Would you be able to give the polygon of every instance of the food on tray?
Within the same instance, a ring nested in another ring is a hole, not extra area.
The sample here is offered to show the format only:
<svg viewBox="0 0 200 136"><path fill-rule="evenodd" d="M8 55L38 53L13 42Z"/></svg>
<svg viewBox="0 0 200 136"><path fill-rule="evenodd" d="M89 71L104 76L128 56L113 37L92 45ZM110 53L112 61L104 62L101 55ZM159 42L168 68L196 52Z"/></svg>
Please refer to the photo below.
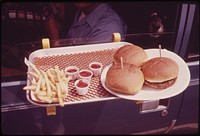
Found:
<svg viewBox="0 0 200 136"><path fill-rule="evenodd" d="M157 58L153 58L144 63L141 69L143 72L145 80L145 85L149 86L149 87L161 89L167 88L173 85L175 82L177 78L179 71L179 67L177 63L173 60L169 58L165 57L155 57Z"/></svg>
<svg viewBox="0 0 200 136"><path fill-rule="evenodd" d="M78 84L77 82L77 87L83 88L88 86L89 85L81 80L79 80Z"/></svg>
<svg viewBox="0 0 200 136"><path fill-rule="evenodd" d="M120 63L115 63L117 64L113 64L109 69L106 75L106 79L105 84L108 88L119 93L126 94L130 95L138 93L141 89L143 85L144 81L144 77L142 71L136 66L132 64L123 63L123 68L122 68Z"/></svg>
<svg viewBox="0 0 200 136"><path fill-rule="evenodd" d="M93 72L94 76L99 76L101 74L103 65L101 64L103 63L97 62L93 62L89 64L89 67L92 72Z"/></svg>
<svg viewBox="0 0 200 136"><path fill-rule="evenodd" d="M66 71L66 72L73 73L77 72L79 70L75 69L69 69L67 70Z"/></svg>
<svg viewBox="0 0 200 136"><path fill-rule="evenodd" d="M80 78L81 79L85 79L89 81L90 81L93 75L93 72L89 70L85 69L81 69L83 70L80 70L78 74Z"/></svg>
<svg viewBox="0 0 200 136"><path fill-rule="evenodd" d="M123 46L117 50L115 54L114 55L114 62L116 63L120 63L121 59L122 56L123 60L123 63L127 63L137 65L135 66L140 66L145 62L147 61L148 57L145 51L140 47L136 45L133 45L129 44L124 46Z"/></svg>
<svg viewBox="0 0 200 136"><path fill-rule="evenodd" d="M82 79L77 80L75 82L75 86L78 94L80 95L84 95L88 93L89 85L90 87L90 82L88 80Z"/></svg>
<svg viewBox="0 0 200 136"><path fill-rule="evenodd" d="M58 66L55 66L55 68L51 68L46 70L47 71L41 70L40 70L33 64L29 62L28 65L28 66L32 68L33 72L27 72L28 76L28 80L29 79L31 84L24 87L23 90L28 90L32 91L36 98L42 102L52 103L53 102L59 102L60 106L64 106L64 98L66 98L68 94L68 83L70 79L70 77L66 77L64 72L61 70L60 70Z"/></svg>
<svg viewBox="0 0 200 136"><path fill-rule="evenodd" d="M93 64L92 63L91 68L96 69L101 68L101 65L97 64Z"/></svg>
<svg viewBox="0 0 200 136"><path fill-rule="evenodd" d="M72 81L73 80L74 80L78 78L78 76L79 68L75 66L69 66L65 68L65 72L66 76L70 76Z"/></svg>

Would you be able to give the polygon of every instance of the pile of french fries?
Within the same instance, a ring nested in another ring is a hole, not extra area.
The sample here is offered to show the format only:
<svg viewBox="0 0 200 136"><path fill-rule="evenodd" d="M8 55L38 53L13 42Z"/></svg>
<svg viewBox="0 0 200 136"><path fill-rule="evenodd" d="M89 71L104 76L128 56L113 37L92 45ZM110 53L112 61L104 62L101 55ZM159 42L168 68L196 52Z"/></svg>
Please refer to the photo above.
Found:
<svg viewBox="0 0 200 136"><path fill-rule="evenodd" d="M28 76L28 80L29 80L31 84L24 87L23 90L28 90L33 91L34 94L37 98L39 100L46 103L59 102L59 105L63 107L64 105L64 98L66 98L68 94L68 82L70 81L70 77L66 77L66 76L62 69L61 71L59 68L60 67L56 65L54 68L47 69L46 71L42 70L40 70L33 64L29 62L29 64L28 66L33 70L28 72L27 71Z"/></svg>

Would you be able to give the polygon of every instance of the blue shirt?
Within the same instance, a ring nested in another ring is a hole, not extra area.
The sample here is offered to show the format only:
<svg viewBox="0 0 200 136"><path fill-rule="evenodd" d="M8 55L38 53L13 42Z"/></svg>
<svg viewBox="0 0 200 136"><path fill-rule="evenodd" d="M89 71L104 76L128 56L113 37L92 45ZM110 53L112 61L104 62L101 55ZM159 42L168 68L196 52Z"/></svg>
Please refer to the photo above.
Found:
<svg viewBox="0 0 200 136"><path fill-rule="evenodd" d="M122 38L126 33L127 28L125 23L123 21L113 9L108 5L104 3L102 4L101 4L97 7L89 14L83 18L83 19L78 22L78 19L81 11L80 10L75 14L75 18L73 23L69 30L67 35L66 38L82 38L86 40L86 41L105 42L111 42L113 41L112 34L115 32L121 33Z"/></svg>

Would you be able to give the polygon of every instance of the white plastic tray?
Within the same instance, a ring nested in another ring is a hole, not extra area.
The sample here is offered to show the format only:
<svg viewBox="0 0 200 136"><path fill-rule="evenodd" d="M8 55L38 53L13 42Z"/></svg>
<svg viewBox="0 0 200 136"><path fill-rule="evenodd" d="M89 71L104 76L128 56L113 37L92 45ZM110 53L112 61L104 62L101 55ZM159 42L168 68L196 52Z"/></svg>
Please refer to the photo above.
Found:
<svg viewBox="0 0 200 136"><path fill-rule="evenodd" d="M88 53L94 51L98 51L110 49L115 49L130 43L126 42L114 42L112 43L105 43L97 44L83 45L77 46L71 47L73 46L67 47L52 48L44 49L40 49L35 51L30 54L28 60L32 63L34 64L34 58L37 57L46 57L56 55L62 55L78 53ZM31 91L27 90L26 96L29 102L30 102L35 105L42 106L46 106L44 107L51 106L59 106L59 103L54 103L50 104L46 103L43 103L39 101L35 101L35 98L33 98L33 94ZM104 97L92 99L77 101L68 102L64 102L65 105L72 104L77 104L89 102L99 101L115 99L118 99L119 97L112 96L110 97ZM31 84L30 83L28 79L27 80L27 85ZM28 68L28 71L32 71L32 69L30 68Z"/></svg>

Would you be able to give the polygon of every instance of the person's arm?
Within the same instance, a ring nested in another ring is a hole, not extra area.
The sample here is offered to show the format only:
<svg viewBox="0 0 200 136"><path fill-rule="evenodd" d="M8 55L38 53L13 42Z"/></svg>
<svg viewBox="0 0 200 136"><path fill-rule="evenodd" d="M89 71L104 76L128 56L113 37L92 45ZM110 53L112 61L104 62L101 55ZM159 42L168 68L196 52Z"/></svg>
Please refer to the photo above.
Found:
<svg viewBox="0 0 200 136"><path fill-rule="evenodd" d="M49 18L49 20L46 24L47 31L50 37L48 37L52 40L56 40L59 39L59 25L57 21L53 18Z"/></svg>
<svg viewBox="0 0 200 136"><path fill-rule="evenodd" d="M51 11L55 14L54 17L49 17L49 19L47 23L46 24L46 29L50 39L55 41L59 39L60 39L60 32L62 28L62 25L65 25L61 23L63 22L65 15L64 17L65 13L65 7L63 3L52 3L50 4L51 6L53 11ZM57 46L55 43L52 43L52 45Z"/></svg>

